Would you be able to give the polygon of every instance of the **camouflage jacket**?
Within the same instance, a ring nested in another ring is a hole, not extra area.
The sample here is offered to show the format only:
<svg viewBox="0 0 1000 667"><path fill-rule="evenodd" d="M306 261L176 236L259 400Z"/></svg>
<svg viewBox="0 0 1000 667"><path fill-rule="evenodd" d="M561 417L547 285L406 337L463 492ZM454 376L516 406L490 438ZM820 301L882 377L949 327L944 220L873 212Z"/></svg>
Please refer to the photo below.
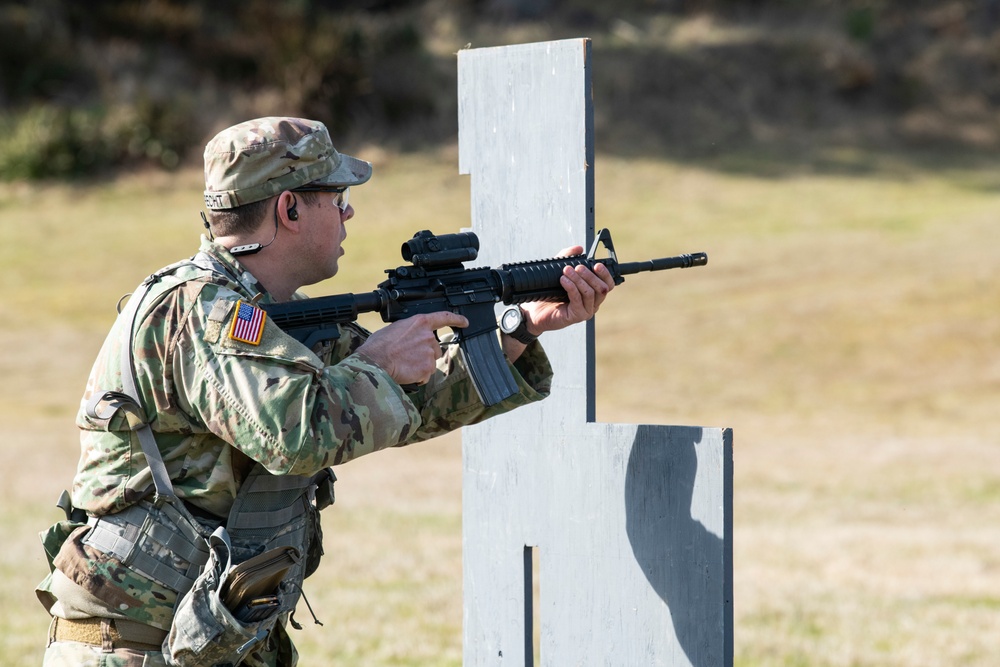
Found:
<svg viewBox="0 0 1000 667"><path fill-rule="evenodd" d="M187 260L164 270L141 306L134 347L137 384L158 445L179 498L221 517L228 513L243 477L255 461L274 474L310 474L374 451L427 439L545 397L549 391L552 370L539 344L533 344L511 367L522 392L487 410L481 403L455 346L448 346L430 383L411 393L404 391L386 372L355 351L369 333L355 324L341 327L341 338L319 350L311 351L266 320L259 345L242 342L230 334L238 300L272 301L264 288L222 247L203 238L200 257L215 259L216 271L208 271ZM121 388L120 347L125 338L121 316L108 335L91 373L78 417L82 451L72 495L74 505L96 515L116 512L132 504L149 490L151 482L143 453L122 415L102 424L87 416L84 407L93 392Z"/></svg>

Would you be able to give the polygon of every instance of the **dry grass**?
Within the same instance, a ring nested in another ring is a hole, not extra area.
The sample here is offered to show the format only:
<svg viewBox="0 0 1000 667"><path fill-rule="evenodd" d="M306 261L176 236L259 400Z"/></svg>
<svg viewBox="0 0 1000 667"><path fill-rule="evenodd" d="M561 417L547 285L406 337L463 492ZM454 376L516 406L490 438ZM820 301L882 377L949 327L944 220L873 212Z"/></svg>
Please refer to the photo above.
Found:
<svg viewBox="0 0 1000 667"><path fill-rule="evenodd" d="M738 665L989 665L1000 651L1000 639L992 629L1000 602L1000 474L997 469L1000 319L995 297L1000 260L995 221L1000 192L996 170L971 166L925 168L874 156L833 156L848 168L773 169L765 162L745 171L603 157L597 161L598 222L612 228L623 261L704 249L711 256L708 268L631 277L601 313L598 330L600 420L734 426L736 655ZM0 260L4 279L0 411L6 431L1 492L7 548L0 560L0 665L39 662L47 618L30 591L45 570L34 534L55 518L54 497L70 480L77 456L72 420L80 390L117 298L152 269L194 251L198 225L198 173L137 177L90 187L5 187L0 190ZM461 663L461 463L457 437L359 460L340 468L339 503L325 518L328 558L305 592L325 627L312 626L306 608L300 609L302 662L347 665L457 665ZM467 221L467 182L457 175L453 153L417 156L376 155L379 177L352 197L359 212L347 241L346 275L311 290L314 294L369 289L398 258L398 243L420 228L454 232Z"/></svg>

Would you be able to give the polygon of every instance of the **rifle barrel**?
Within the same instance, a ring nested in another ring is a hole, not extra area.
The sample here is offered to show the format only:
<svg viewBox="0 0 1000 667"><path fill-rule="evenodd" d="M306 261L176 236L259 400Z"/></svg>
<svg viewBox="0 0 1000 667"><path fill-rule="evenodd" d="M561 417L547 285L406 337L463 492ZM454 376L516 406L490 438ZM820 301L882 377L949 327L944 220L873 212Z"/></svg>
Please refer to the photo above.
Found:
<svg viewBox="0 0 1000 667"><path fill-rule="evenodd" d="M706 265L708 260L707 254L702 252L701 252L635 262L619 263L618 270L622 276L647 271L656 271L679 268L687 268Z"/></svg>

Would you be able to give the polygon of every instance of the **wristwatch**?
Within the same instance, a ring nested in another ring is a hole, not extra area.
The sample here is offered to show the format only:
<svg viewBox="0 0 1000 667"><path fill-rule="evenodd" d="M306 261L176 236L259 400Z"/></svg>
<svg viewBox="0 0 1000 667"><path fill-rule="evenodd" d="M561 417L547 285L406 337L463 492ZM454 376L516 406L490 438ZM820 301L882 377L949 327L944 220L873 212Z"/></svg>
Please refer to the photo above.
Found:
<svg viewBox="0 0 1000 667"><path fill-rule="evenodd" d="M516 340L526 345L531 343L537 339L537 336L531 334L527 328L527 322L521 307L515 305L505 310L500 317L499 326L501 331Z"/></svg>

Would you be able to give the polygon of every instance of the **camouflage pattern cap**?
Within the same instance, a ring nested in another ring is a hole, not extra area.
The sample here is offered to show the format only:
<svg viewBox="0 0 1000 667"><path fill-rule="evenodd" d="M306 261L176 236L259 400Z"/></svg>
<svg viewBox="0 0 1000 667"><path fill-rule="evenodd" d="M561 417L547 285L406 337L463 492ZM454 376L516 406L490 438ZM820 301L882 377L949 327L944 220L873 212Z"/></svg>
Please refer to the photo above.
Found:
<svg viewBox="0 0 1000 667"><path fill-rule="evenodd" d="M215 210L228 209L268 198L287 190L306 185L354 186L367 182L373 173L371 163L338 152L333 145L327 128L322 122L288 117L265 117L244 122L223 130L207 144L204 155L206 189L204 195L207 208Z"/></svg>

